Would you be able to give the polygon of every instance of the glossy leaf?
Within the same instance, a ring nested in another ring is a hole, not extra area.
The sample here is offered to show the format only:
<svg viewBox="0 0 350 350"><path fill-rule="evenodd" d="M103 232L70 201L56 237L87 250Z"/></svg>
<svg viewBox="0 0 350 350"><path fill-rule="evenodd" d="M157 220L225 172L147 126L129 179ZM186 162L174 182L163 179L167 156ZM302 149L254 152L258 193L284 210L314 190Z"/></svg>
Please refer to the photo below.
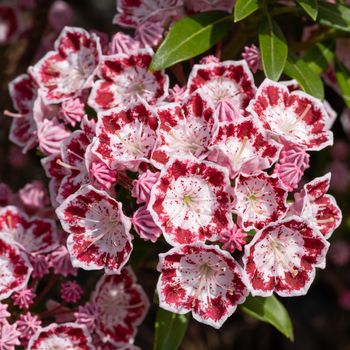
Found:
<svg viewBox="0 0 350 350"><path fill-rule="evenodd" d="M153 350L174 350L178 349L181 344L187 329L190 317L190 314L181 315L170 312L163 309L162 308L158 308L156 319L155 328L155 339L154 343Z"/></svg>
<svg viewBox="0 0 350 350"><path fill-rule="evenodd" d="M315 73L303 59L299 59L295 55L290 53L284 69L284 73L290 77L297 80L297 81L304 91L322 100L324 97L324 86L319 74Z"/></svg>
<svg viewBox="0 0 350 350"><path fill-rule="evenodd" d="M263 68L266 76L270 79L277 81L279 78L284 68L286 61L288 53L288 47L286 41L282 32L280 28L276 22L268 15L266 15L260 25L259 30L259 43L260 49Z"/></svg>
<svg viewBox="0 0 350 350"><path fill-rule="evenodd" d="M153 57L150 67L152 71L163 69L171 66L177 63L194 57L208 50L225 36L229 29L232 22L231 16L226 12L218 11L212 11L197 14L193 16L184 18L176 22L171 28L168 34Z"/></svg>
<svg viewBox="0 0 350 350"><path fill-rule="evenodd" d="M264 322L266 322L272 325L289 339L292 341L294 340L293 326L289 315L287 311L283 305L279 301L275 296L265 298L261 297L251 297L251 296L246 299L245 303L241 305L242 311L252 317Z"/></svg>
<svg viewBox="0 0 350 350"><path fill-rule="evenodd" d="M338 61L337 61L335 66L336 70L336 79L341 92L341 94L347 107L350 108L350 74L348 70Z"/></svg>
<svg viewBox="0 0 350 350"><path fill-rule="evenodd" d="M234 7L234 21L237 22L247 17L254 12L259 8L259 0L237 0Z"/></svg>
<svg viewBox="0 0 350 350"><path fill-rule="evenodd" d="M318 1L316 0L297 0L298 3L313 20L316 20L318 13Z"/></svg>
<svg viewBox="0 0 350 350"><path fill-rule="evenodd" d="M315 73L320 74L324 71L329 64L333 61L335 54L335 45L333 40L330 40L326 42L320 42L315 44L307 51L303 57L303 61L308 64L308 65Z"/></svg>
<svg viewBox="0 0 350 350"><path fill-rule="evenodd" d="M318 17L317 19L320 24L333 28L348 32L350 32L350 7L346 6L339 3L335 4L322 1L320 1L318 5Z"/></svg>

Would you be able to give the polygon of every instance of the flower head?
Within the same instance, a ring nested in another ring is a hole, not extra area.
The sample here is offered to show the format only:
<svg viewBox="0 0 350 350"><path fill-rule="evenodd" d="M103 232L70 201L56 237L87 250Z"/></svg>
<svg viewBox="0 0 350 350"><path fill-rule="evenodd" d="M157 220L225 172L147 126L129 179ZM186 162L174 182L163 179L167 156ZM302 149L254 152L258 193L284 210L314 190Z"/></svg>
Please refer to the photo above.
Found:
<svg viewBox="0 0 350 350"><path fill-rule="evenodd" d="M33 290L33 289L26 287L14 293L11 297L14 305L18 305L21 309L29 309L30 305L33 304L36 295Z"/></svg>
<svg viewBox="0 0 350 350"><path fill-rule="evenodd" d="M29 311L25 314L21 314L18 320L16 321L17 329L20 333L20 338L28 340L33 336L33 334L37 332L41 327L42 322L41 321L36 315L32 315Z"/></svg>
<svg viewBox="0 0 350 350"><path fill-rule="evenodd" d="M219 239L223 244L222 248L231 252L232 254L237 248L237 250L242 251L242 246L246 244L245 238L249 235L241 231L243 230L237 226L234 223L233 227L225 231L221 234Z"/></svg>
<svg viewBox="0 0 350 350"><path fill-rule="evenodd" d="M20 345L20 343L19 339L20 333L17 329L16 324L11 325L6 322L2 322L1 324L0 322L0 350L15 350L15 345Z"/></svg>

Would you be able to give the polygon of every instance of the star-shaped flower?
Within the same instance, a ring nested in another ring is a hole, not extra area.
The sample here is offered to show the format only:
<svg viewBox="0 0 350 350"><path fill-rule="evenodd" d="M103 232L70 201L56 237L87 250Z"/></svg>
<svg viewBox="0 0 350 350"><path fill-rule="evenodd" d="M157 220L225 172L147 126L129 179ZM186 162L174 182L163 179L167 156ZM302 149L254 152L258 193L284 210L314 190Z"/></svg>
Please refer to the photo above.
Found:
<svg viewBox="0 0 350 350"><path fill-rule="evenodd" d="M160 259L157 269L161 274L157 286L160 307L172 312L180 314L184 314L191 311L194 318L198 321L212 326L219 329L225 321L235 310L238 304L243 303L248 293L242 279L242 271L240 266L232 257L228 252L220 250L219 246L210 246L200 243L178 246L165 253L159 255Z"/></svg>
<svg viewBox="0 0 350 350"><path fill-rule="evenodd" d="M130 219L123 214L121 204L107 194L106 192L97 190L90 185L85 185L76 192L65 200L56 210L57 215L61 222L63 229L70 234L67 240L67 246L71 256L73 266L89 270L105 269L106 273L119 273L128 260L131 253L132 247L131 241L132 237L129 232L131 228L131 224Z"/></svg>
<svg viewBox="0 0 350 350"><path fill-rule="evenodd" d="M211 163L198 161L193 158L175 159L168 163L161 173L158 182L152 187L150 200L148 207L155 223L160 227L167 242L174 246L181 244L210 240L216 240L222 231L228 228L232 222L232 217L229 208L229 197L228 192L229 182L228 175L225 169Z"/></svg>
<svg viewBox="0 0 350 350"><path fill-rule="evenodd" d="M274 292L281 296L297 296L306 294L315 276L315 267L325 268L325 258L329 244L318 230L309 224L308 221L296 216L293 216L286 219L270 224L257 233L249 244L245 246L245 254L243 258L245 272L247 277L245 281L248 288L253 295L264 296L270 296Z"/></svg>
<svg viewBox="0 0 350 350"><path fill-rule="evenodd" d="M247 110L259 119L265 128L270 131L278 137L304 147L308 150L320 150L333 143L333 134L329 130L329 116L321 101L301 91L294 91L290 93L288 89L284 84L278 83L265 79L259 88L254 99L250 103Z"/></svg>

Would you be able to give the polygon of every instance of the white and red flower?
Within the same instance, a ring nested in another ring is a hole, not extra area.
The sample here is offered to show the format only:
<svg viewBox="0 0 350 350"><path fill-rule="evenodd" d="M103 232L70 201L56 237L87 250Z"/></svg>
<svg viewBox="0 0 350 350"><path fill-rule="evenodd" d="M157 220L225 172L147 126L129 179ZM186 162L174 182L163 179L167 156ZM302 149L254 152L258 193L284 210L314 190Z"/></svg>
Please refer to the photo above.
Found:
<svg viewBox="0 0 350 350"><path fill-rule="evenodd" d="M99 114L99 120L96 131L97 136L92 147L92 151L104 162L112 169L121 169L126 168L136 171L141 162L148 162L157 137L156 130L158 126L158 122L156 117L148 105L144 103L139 103L134 105L130 105L127 109L125 107L113 109Z"/></svg>
<svg viewBox="0 0 350 350"><path fill-rule="evenodd" d="M90 185L85 185L67 199L55 210L61 222L63 229L70 234L67 240L67 246L71 256L73 266L82 268L86 270L92 270L105 269L106 273L119 273L128 260L132 250L132 237L129 232L131 228L131 224L130 219L123 214L121 204L107 194L106 192L97 190Z"/></svg>
<svg viewBox="0 0 350 350"><path fill-rule="evenodd" d="M290 213L298 215L305 219L306 219L320 231L326 239L330 238L335 229L340 225L342 218L341 210L339 208L334 197L330 195L326 194L330 185L331 174L329 173L324 176L317 178L306 184L300 193L295 194L295 201L290 209Z"/></svg>
<svg viewBox="0 0 350 350"><path fill-rule="evenodd" d="M103 276L97 284L96 289L93 295L93 302L99 316L96 321L96 332L104 342L111 342L117 346L131 343L136 333L136 328L143 320L149 308L149 302L147 297L141 286L136 283L136 278L131 268L124 268L119 275L115 275Z"/></svg>
<svg viewBox="0 0 350 350"><path fill-rule="evenodd" d="M69 323L57 324L53 323L46 327L39 329L33 336L30 340L28 346L27 350L47 350L51 349L80 350L95 350L95 348L92 344L90 335L84 326L79 325L75 323Z"/></svg>
<svg viewBox="0 0 350 350"><path fill-rule="evenodd" d="M258 231L251 242L245 246L245 254L243 259L246 276L245 282L252 295L265 296L270 296L274 292L281 296L297 296L306 294L315 276L315 267L325 268L325 258L329 245L318 229L308 223L308 221L296 216L293 216L269 225Z"/></svg>
<svg viewBox="0 0 350 350"><path fill-rule="evenodd" d="M321 101L301 91L294 91L290 93L287 87L283 84L274 82L266 79L260 86L254 99L249 104L248 109L252 114L258 118L264 127L278 137L304 147L308 150L318 151L328 146L333 144L333 134L329 130L329 116Z"/></svg>
<svg viewBox="0 0 350 350"><path fill-rule="evenodd" d="M260 172L260 171L268 168L277 161L281 147L278 143L271 139L252 117L238 118L235 123L221 123L217 133L210 147L211 152L209 158L214 161L230 170L230 177L232 178L239 174L241 174L249 176Z"/></svg>
<svg viewBox="0 0 350 350"><path fill-rule="evenodd" d="M192 93L199 89L208 98L214 103L219 121L231 121L240 115L245 114L244 110L255 95L256 88L254 84L254 78L246 63L243 59L242 61L226 61L218 63L214 62L206 64L195 65L189 77L188 84L188 93Z"/></svg>
<svg viewBox="0 0 350 350"><path fill-rule="evenodd" d="M151 104L162 100L167 96L169 83L168 78L163 72L149 72L148 67L152 59L153 51L149 49L141 49L128 54L118 54L104 57L101 62L99 75L100 79L95 82L91 91L89 98L89 104L98 111L102 111L116 107L124 108L130 104L137 103L141 99Z"/></svg>
<svg viewBox="0 0 350 350"><path fill-rule="evenodd" d="M118 14L114 17L113 22L114 23L124 27L129 27L138 28L139 25L146 22L161 23L168 22L169 18L176 16L183 6L183 0L138 0L134 1L122 0L117 0L117 8Z"/></svg>
<svg viewBox="0 0 350 350"><path fill-rule="evenodd" d="M160 307L172 312L180 314L184 314L191 311L194 318L198 321L212 326L219 329L225 321L235 310L238 304L243 303L248 293L247 289L243 282L242 271L241 267L232 257L228 252L222 250L217 246L210 246L200 243L185 245L173 248L166 253L158 255L160 260L157 269L161 274L157 286Z"/></svg>
<svg viewBox="0 0 350 350"><path fill-rule="evenodd" d="M273 175L268 175L264 173L260 173L260 174L248 177L240 176L237 179L233 194L233 209L239 216L239 220L244 228L249 230L255 228L260 229L270 223L282 218L287 211L287 202L286 202L288 193L284 188L277 177Z"/></svg>
<svg viewBox="0 0 350 350"><path fill-rule="evenodd" d="M174 246L181 244L197 242L205 242L207 239L213 241L217 239L221 232L232 225L232 217L229 208L229 201L228 188L230 183L226 170L214 164L206 162L200 162L193 158L172 160L162 171L158 181L153 187L151 192L151 196L148 207L155 223L160 227L167 242Z"/></svg>
<svg viewBox="0 0 350 350"><path fill-rule="evenodd" d="M169 103L164 106L158 108L159 125L158 134L158 138L152 155L152 159L155 166L162 168L168 161L170 157L188 156L192 155L199 159L204 159L208 152L208 147L210 144L217 125L214 115L214 106L206 101L205 97L198 93L194 93L183 101L181 105L177 103Z"/></svg>
<svg viewBox="0 0 350 350"><path fill-rule="evenodd" d="M28 218L26 214L20 211L17 207L12 206L8 206L0 209L0 236L5 237L15 243L25 252L29 254L40 254L50 252L56 248L58 244L55 221L50 219L46 219L39 217Z"/></svg>
<svg viewBox="0 0 350 350"><path fill-rule="evenodd" d="M0 300L3 300L7 298L13 293L22 289L26 287L33 269L26 255L21 252L16 244L12 241L8 239L5 235L1 235L0 242L0 289Z"/></svg>
<svg viewBox="0 0 350 350"><path fill-rule="evenodd" d="M58 103L79 96L84 89L91 87L93 79L100 61L101 51L99 40L95 34L90 34L86 31L80 28L70 27L65 27L56 41L54 45L54 50L47 53L32 69L32 74L43 92L43 98L47 104Z"/></svg>

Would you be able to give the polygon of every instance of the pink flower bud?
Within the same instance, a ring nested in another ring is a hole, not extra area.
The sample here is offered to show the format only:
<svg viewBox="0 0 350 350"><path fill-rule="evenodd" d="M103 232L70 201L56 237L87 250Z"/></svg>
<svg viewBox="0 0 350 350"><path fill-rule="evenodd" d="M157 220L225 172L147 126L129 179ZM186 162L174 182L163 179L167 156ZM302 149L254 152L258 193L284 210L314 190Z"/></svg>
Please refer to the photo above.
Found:
<svg viewBox="0 0 350 350"><path fill-rule="evenodd" d="M38 133L39 147L42 152L48 155L60 153L60 148L61 144L71 133L65 129L65 127L56 120L50 120L46 119L39 123L38 128Z"/></svg>
<svg viewBox="0 0 350 350"><path fill-rule="evenodd" d="M112 186L116 181L116 179L117 175L115 170L111 170L107 165L102 162L98 161L94 161L96 162L92 162L90 170L91 175L92 175L99 184L100 185L105 189L110 189Z"/></svg>
<svg viewBox="0 0 350 350"><path fill-rule="evenodd" d="M216 56L212 55L209 55L204 57L200 60L200 64L219 63L220 61Z"/></svg>
<svg viewBox="0 0 350 350"><path fill-rule="evenodd" d="M138 179L133 181L133 187L131 193L132 196L137 199L137 201L136 199L137 204L146 203L148 203L150 196L151 189L158 179L159 175L159 173L154 173L148 170L141 175L140 175Z"/></svg>
<svg viewBox="0 0 350 350"><path fill-rule="evenodd" d="M135 39L139 41L143 46L144 47L153 47L158 45L161 40L163 36L164 29L161 24L162 23L157 22L153 22L149 21L150 22L146 22L139 25L136 30Z"/></svg>
<svg viewBox="0 0 350 350"><path fill-rule="evenodd" d="M139 235L142 239L151 241L154 243L160 237L162 233L159 227L155 223L148 210L146 206L142 206L135 212L132 219L132 223L134 226L135 230Z"/></svg>
<svg viewBox="0 0 350 350"><path fill-rule="evenodd" d="M110 47L110 54L124 53L127 54L131 52L140 48L140 43L136 40L134 39L130 36L121 32L118 32L113 36L112 41Z"/></svg>
<svg viewBox="0 0 350 350"><path fill-rule="evenodd" d="M247 236L247 234L243 232L241 228L234 224L232 229L230 229L222 233L219 239L221 241L220 242L224 243L222 248L231 252L232 254L237 248L237 250L242 251L242 246L246 244L246 241L244 240Z"/></svg>
<svg viewBox="0 0 350 350"><path fill-rule="evenodd" d="M59 113L59 117L67 124L71 124L69 125L75 126L77 122L80 122L85 114L84 108L84 104L81 102L79 98L74 98L76 99L70 99L62 103L60 112Z"/></svg>
<svg viewBox="0 0 350 350"><path fill-rule="evenodd" d="M63 300L70 303L74 303L78 301L83 293L82 289L78 283L74 281L69 281L63 284L62 283L60 294Z"/></svg>
<svg viewBox="0 0 350 350"><path fill-rule="evenodd" d="M243 49L245 50L242 54L242 56L247 63L250 69L255 73L259 70L257 69L262 70L262 65L261 61L259 48L253 44L250 46L251 47L247 46Z"/></svg>
<svg viewBox="0 0 350 350"><path fill-rule="evenodd" d="M44 185L41 181L34 181L27 184L19 191L19 196L25 207L32 210L37 210L42 208L49 204L49 200L48 195L46 189Z"/></svg>

